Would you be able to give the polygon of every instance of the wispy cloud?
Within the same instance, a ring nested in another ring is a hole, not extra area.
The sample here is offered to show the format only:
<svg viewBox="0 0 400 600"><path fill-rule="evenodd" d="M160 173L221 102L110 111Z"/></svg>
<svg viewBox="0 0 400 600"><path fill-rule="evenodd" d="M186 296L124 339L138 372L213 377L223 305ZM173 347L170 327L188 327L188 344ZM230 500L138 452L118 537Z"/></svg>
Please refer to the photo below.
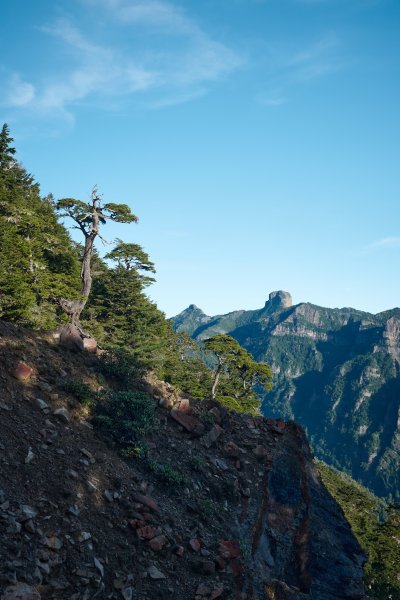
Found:
<svg viewBox="0 0 400 600"><path fill-rule="evenodd" d="M41 32L54 38L60 43L59 50L68 49L68 63L57 73L44 73L34 81L26 81L18 74L12 74L7 84L8 93L2 103L6 106L27 108L47 114L60 114L72 118L74 104L85 102L96 103L109 108L129 97L140 95L149 107L157 108L188 101L206 93L210 83L215 82L228 75L243 64L243 59L233 50L214 38L182 10L170 2L162 0L80 0L82 6L90 12L92 26L79 27L71 20L62 19L42 27ZM113 34L98 41L95 25L106 20Z"/></svg>
<svg viewBox="0 0 400 600"><path fill-rule="evenodd" d="M2 104L12 107L21 107L33 102L35 95L35 87L21 78L19 74L13 73L9 78L5 88L5 95Z"/></svg>
<svg viewBox="0 0 400 600"><path fill-rule="evenodd" d="M256 102L266 106L279 106L289 101L295 87L317 80L343 68L343 61L338 57L340 45L338 38L332 34L326 34L307 46L300 48L291 48L285 47L271 48L269 53L270 61L270 76L263 90L256 95Z"/></svg>
<svg viewBox="0 0 400 600"><path fill-rule="evenodd" d="M369 243L368 249L372 250L376 250L390 248L396 248L400 247L400 237L398 236L392 236L390 237L386 237L375 241L370 244Z"/></svg>

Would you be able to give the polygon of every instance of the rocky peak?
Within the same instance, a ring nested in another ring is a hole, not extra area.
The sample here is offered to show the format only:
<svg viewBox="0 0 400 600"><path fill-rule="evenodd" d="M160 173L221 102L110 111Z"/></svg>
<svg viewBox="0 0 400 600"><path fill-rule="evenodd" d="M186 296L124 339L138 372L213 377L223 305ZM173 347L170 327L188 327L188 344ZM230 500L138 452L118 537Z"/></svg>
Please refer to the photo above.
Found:
<svg viewBox="0 0 400 600"><path fill-rule="evenodd" d="M291 294L285 291L280 290L278 291L274 291L269 294L269 298L264 307L273 310L278 310L286 308L290 308L293 304Z"/></svg>

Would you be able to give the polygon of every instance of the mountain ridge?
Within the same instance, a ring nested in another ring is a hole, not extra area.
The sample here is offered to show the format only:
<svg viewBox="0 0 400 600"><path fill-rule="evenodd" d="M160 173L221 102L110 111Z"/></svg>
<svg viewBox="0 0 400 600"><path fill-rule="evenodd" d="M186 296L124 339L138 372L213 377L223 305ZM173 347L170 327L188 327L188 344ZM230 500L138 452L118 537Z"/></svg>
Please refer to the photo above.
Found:
<svg viewBox="0 0 400 600"><path fill-rule="evenodd" d="M344 470L379 495L396 499L400 497L400 430L400 307L374 314L347 307L330 309L309 303L292 304L289 292L279 291L271 293L263 308L247 311L233 311L224 315L208 316L199 308L183 311L172 319L176 331L185 331L199 342L218 333L231 335L259 361L270 364L274 374L274 389L263 397L261 413L270 417L296 420L305 428L317 456L331 465Z"/></svg>

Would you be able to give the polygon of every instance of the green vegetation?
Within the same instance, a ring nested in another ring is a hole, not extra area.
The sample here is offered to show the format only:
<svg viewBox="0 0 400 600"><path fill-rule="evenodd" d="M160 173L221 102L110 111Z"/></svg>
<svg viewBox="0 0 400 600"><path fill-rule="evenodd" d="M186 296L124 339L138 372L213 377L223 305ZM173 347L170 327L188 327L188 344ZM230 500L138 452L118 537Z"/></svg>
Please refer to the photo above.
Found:
<svg viewBox="0 0 400 600"><path fill-rule="evenodd" d="M94 422L98 426L114 439L117 444L132 444L139 437L144 435L150 431L154 423L154 402L146 393L138 391L109 391L99 395L93 409L94 415Z"/></svg>
<svg viewBox="0 0 400 600"><path fill-rule="evenodd" d="M400 577L399 573L400 557L400 506L387 508L383 501L379 499L366 489L347 476L318 461L317 465L324 483L328 490L340 505L360 544L369 558L365 567L366 583L370 590L369 594L380 600L400 600Z"/></svg>
<svg viewBox="0 0 400 600"><path fill-rule="evenodd" d="M146 288L153 282L154 266L146 252L138 245L117 240L113 249L102 259L96 254L95 243L101 236L101 229L108 220L124 223L136 222L137 218L125 204L104 203L95 187L88 202L67 198L55 201L52 196L41 198L39 185L15 159L16 151L6 123L0 132L0 245L2 249L2 259L0 263L0 317L35 329L52 328L69 320L94 337L106 352L101 359L102 370L106 374L128 381L140 378L147 370L153 370L160 377L180 388L186 395L204 399L209 388L211 373L196 353L197 344L186 336L175 334L165 316L146 295ZM59 217L70 220L83 236L83 246L72 241L66 228L58 221Z"/></svg>
<svg viewBox="0 0 400 600"><path fill-rule="evenodd" d="M211 398L216 399L226 406L239 412L244 412L252 414L259 414L260 401L255 392L256 385L265 390L271 389L272 373L270 368L267 364L255 362L253 358L235 339L226 335L219 334L205 340L204 347L215 356L216 364L211 391ZM219 392L217 396L217 388L219 388Z"/></svg>

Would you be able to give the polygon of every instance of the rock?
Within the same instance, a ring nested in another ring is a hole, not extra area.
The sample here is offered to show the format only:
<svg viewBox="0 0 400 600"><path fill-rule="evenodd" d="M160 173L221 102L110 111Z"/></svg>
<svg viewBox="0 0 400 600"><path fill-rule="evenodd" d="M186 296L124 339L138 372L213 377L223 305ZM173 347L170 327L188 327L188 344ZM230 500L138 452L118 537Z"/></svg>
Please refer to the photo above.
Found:
<svg viewBox="0 0 400 600"><path fill-rule="evenodd" d="M293 304L291 294L287 292L281 290L279 291L274 291L269 294L269 300L266 302L265 307L273 311L291 307Z"/></svg>
<svg viewBox="0 0 400 600"><path fill-rule="evenodd" d="M174 548L174 554L175 554L180 557L182 557L184 554L184 547L179 545Z"/></svg>
<svg viewBox="0 0 400 600"><path fill-rule="evenodd" d="M201 543L199 539L195 538L194 538L189 541L189 546L194 552L198 552L199 551L201 547Z"/></svg>
<svg viewBox="0 0 400 600"><path fill-rule="evenodd" d="M112 492L109 490L105 490L103 494L103 495L107 500L108 502L112 503L114 500Z"/></svg>
<svg viewBox="0 0 400 600"><path fill-rule="evenodd" d="M129 587L126 587L121 590L121 594L124 600L132 600L133 598L133 589L131 586L127 586Z"/></svg>
<svg viewBox="0 0 400 600"><path fill-rule="evenodd" d="M92 537L90 533L88 532L82 531L78 534L77 539L77 540L79 543L83 543L87 541Z"/></svg>
<svg viewBox="0 0 400 600"><path fill-rule="evenodd" d="M102 578L104 578L104 568L100 560L95 557L94 558L94 564L96 568L100 573Z"/></svg>
<svg viewBox="0 0 400 600"><path fill-rule="evenodd" d="M200 583L197 588L196 591L196 595L199 596L204 597L208 597L210 593L210 590L205 584L201 583Z"/></svg>
<svg viewBox="0 0 400 600"><path fill-rule="evenodd" d="M270 454L268 450L264 447L260 445L257 445L252 451L255 456L259 459L265 458L266 457Z"/></svg>
<svg viewBox="0 0 400 600"><path fill-rule="evenodd" d="M80 513L79 507L75 504L68 508L68 512L74 516L78 517Z"/></svg>
<svg viewBox="0 0 400 600"><path fill-rule="evenodd" d="M83 338L83 350L90 353L96 353L97 347L97 343L95 339L93 338Z"/></svg>
<svg viewBox="0 0 400 600"><path fill-rule="evenodd" d="M159 400L159 406L165 409L171 409L174 405L173 400L170 398L164 398L164 397Z"/></svg>
<svg viewBox="0 0 400 600"><path fill-rule="evenodd" d="M32 367L31 367L24 362L20 361L22 362L19 362L14 370L14 377L18 380L22 382L29 380L32 375L33 371Z"/></svg>
<svg viewBox="0 0 400 600"><path fill-rule="evenodd" d="M177 422L187 431L195 434L201 436L204 432L204 426L197 418L186 413L180 411L174 408L170 413L171 418Z"/></svg>
<svg viewBox="0 0 400 600"><path fill-rule="evenodd" d="M156 530L152 527L147 525L147 526L142 527L137 529L136 532L139 539L145 540L149 540L155 537L156 535Z"/></svg>
<svg viewBox="0 0 400 600"><path fill-rule="evenodd" d="M237 558L241 556L241 552L239 542L235 540L229 541L223 540L219 540L219 553L222 558L226 559L230 559Z"/></svg>
<svg viewBox="0 0 400 600"><path fill-rule="evenodd" d="M174 409L184 413L191 414L192 410L190 405L190 401L187 399L180 399L174 404Z"/></svg>
<svg viewBox="0 0 400 600"><path fill-rule="evenodd" d="M214 589L209 597L209 599L207 600L215 600L221 596L223 596L222 595L224 591L224 587L223 586L219 586L215 588Z"/></svg>
<svg viewBox="0 0 400 600"><path fill-rule="evenodd" d="M69 411L64 407L54 410L53 413L54 417L55 416L61 421L65 423L69 423L71 421L71 417Z"/></svg>
<svg viewBox="0 0 400 600"><path fill-rule="evenodd" d="M240 455L240 449L234 442L230 441L224 447L224 453L226 457L231 458L238 459Z"/></svg>
<svg viewBox="0 0 400 600"><path fill-rule="evenodd" d="M286 425L284 421L280 419L266 419L266 421L270 429L276 433L283 434Z"/></svg>
<svg viewBox="0 0 400 600"><path fill-rule="evenodd" d="M201 440L203 444L206 448L210 448L217 440L219 438L223 431L222 427L221 427L217 424L215 424L211 429L211 430L204 435Z"/></svg>
<svg viewBox="0 0 400 600"><path fill-rule="evenodd" d="M4 593L1 597L1 600L41 600L41 596L35 588L24 583L18 583L15 585L11 586L6 589Z"/></svg>
<svg viewBox="0 0 400 600"><path fill-rule="evenodd" d="M36 510L30 506L28 505L22 505L21 508L21 516L19 520L22 522L25 521L34 519L37 515L38 514Z"/></svg>
<svg viewBox="0 0 400 600"><path fill-rule="evenodd" d="M57 551L61 549L63 545L63 542L58 537L54 536L50 536L44 538L41 543L51 549Z"/></svg>
<svg viewBox="0 0 400 600"><path fill-rule="evenodd" d="M144 495L136 493L133 496L134 501L138 502L146 506L155 512L159 512L158 506L155 500L149 496Z"/></svg>
<svg viewBox="0 0 400 600"><path fill-rule="evenodd" d="M85 485L86 488L89 493L94 493L97 491L97 487L89 480L86 480Z"/></svg>
<svg viewBox="0 0 400 600"><path fill-rule="evenodd" d="M164 547L167 542L167 538L163 535L159 535L159 536L152 538L148 543L148 544L152 550L156 552L160 551Z"/></svg>
<svg viewBox="0 0 400 600"><path fill-rule="evenodd" d="M166 577L155 565L151 565L148 569L147 571L150 578L154 580L158 580L165 579Z"/></svg>
<svg viewBox="0 0 400 600"><path fill-rule="evenodd" d="M84 347L84 343L79 330L75 326L70 324L62 328L60 335L60 344L70 350L75 351L83 351Z"/></svg>
<svg viewBox="0 0 400 600"><path fill-rule="evenodd" d="M36 398L36 403L40 410L47 410L49 407L47 403L43 400L39 398Z"/></svg>
<svg viewBox="0 0 400 600"><path fill-rule="evenodd" d="M244 567L242 563L238 559L234 559L229 562L228 572L230 572L234 577L238 577L243 574L244 568Z"/></svg>
<svg viewBox="0 0 400 600"><path fill-rule="evenodd" d="M89 461L92 465L93 464L96 462L94 457L93 456L87 449L83 448L81 448L80 451Z"/></svg>
<svg viewBox="0 0 400 600"><path fill-rule="evenodd" d="M34 460L35 456L35 454L33 453L31 448L29 447L27 455L24 462L26 463L24 464L29 464Z"/></svg>

